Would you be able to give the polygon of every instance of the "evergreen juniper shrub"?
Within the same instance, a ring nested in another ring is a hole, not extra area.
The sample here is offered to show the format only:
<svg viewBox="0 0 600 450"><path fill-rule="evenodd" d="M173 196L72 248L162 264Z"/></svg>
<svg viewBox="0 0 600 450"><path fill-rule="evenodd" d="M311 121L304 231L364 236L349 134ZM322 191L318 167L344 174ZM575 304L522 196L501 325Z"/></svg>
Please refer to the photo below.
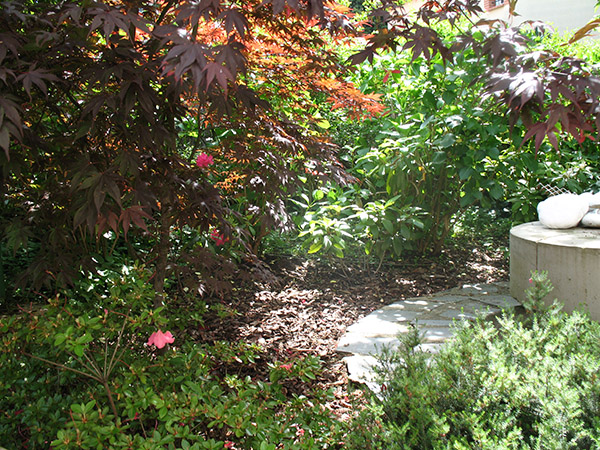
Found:
<svg viewBox="0 0 600 450"><path fill-rule="evenodd" d="M420 339L417 330L403 341L397 352L388 351L381 357L379 374L382 390L378 396L372 396L370 405L357 417L352 433L347 439L348 448L375 449L490 449L553 449L558 450L600 448L600 381L597 374L600 363L600 325L581 310L568 314L561 311L561 306L555 302L553 306L540 311L530 311L522 317L507 312L495 323L489 321L465 322L456 325L455 338L447 343L438 354L432 355L416 349ZM532 277L534 291L543 292L543 277Z"/></svg>

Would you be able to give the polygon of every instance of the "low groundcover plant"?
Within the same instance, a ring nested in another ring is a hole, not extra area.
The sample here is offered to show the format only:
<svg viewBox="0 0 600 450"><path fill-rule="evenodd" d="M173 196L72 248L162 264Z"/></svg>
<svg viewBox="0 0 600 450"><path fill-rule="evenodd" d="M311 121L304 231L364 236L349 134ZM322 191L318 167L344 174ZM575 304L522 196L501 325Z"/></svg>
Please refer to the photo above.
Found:
<svg viewBox="0 0 600 450"><path fill-rule="evenodd" d="M23 449L221 449L226 448L263 450L339 448L339 425L324 406L328 393L306 388L302 395L284 390L285 382L298 383L320 369L316 360L296 360L271 369L271 377L263 380L237 374L260 357L260 348L245 343L197 343L186 338L186 333L165 331L173 326L162 309L151 309L153 294L151 285L146 282L150 274L142 267L135 267L114 284L107 295L97 297L94 302L78 302L65 294L51 299L42 307L22 309L20 313L0 319L0 446L8 450Z"/></svg>

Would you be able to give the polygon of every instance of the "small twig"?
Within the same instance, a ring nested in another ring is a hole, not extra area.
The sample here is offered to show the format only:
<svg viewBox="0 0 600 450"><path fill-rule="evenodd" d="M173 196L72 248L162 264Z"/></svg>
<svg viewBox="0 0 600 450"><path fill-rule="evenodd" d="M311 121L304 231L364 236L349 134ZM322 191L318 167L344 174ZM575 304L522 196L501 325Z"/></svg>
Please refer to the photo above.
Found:
<svg viewBox="0 0 600 450"><path fill-rule="evenodd" d="M105 377L108 377L112 371L114 367L115 363L115 357L120 346L121 339L124 331L128 316L125 316L122 327L119 333L111 359L111 360L107 369L105 366ZM118 359L123 355L122 351L121 354Z"/></svg>
<svg viewBox="0 0 600 450"><path fill-rule="evenodd" d="M100 377L101 375L101 371L96 362L94 361L93 361L84 351L83 356L90 365L95 373ZM83 362L80 361L81 364L85 366L83 363Z"/></svg>
<svg viewBox="0 0 600 450"><path fill-rule="evenodd" d="M98 376L100 376L100 372L93 367L86 364L79 358L75 355L74 355L69 352L67 352L68 355L73 358L81 365L86 368L89 372L96 374Z"/></svg>
<svg viewBox="0 0 600 450"><path fill-rule="evenodd" d="M106 379L106 375L107 377L106 371L108 356L108 341L105 337L104 348L105 346L104 357L104 361L103 370L104 368L103 374Z"/></svg>
<svg viewBox="0 0 600 450"><path fill-rule="evenodd" d="M62 369L76 373L92 379L98 382L102 383L104 381L90 373L87 373L74 368L68 367L63 364L57 363L38 356L27 353L24 353L25 355L38 360L42 361L46 363Z"/></svg>

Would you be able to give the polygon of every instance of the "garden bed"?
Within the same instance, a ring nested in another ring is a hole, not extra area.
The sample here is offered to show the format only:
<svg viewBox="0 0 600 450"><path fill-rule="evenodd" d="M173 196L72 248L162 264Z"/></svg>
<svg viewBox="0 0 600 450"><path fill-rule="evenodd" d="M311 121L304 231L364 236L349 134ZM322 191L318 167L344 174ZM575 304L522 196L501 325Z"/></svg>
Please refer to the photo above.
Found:
<svg viewBox="0 0 600 450"><path fill-rule="evenodd" d="M279 284L238 291L229 300L225 301L219 314L211 313L207 315L203 329L189 331L200 341L237 340L259 343L265 350L261 362L244 369L256 376L267 373L268 363L275 361L287 361L310 354L319 356L324 363L324 370L315 382L325 388L334 388L335 398L329 406L341 417L348 417L350 407L346 368L340 356L335 351L337 342L349 325L378 308L403 298L425 295L474 282L484 283L507 280L508 262L498 245L486 250L474 245L463 245L446 250L441 256L428 258L406 258L402 261L385 265L376 273L373 267L363 267L361 263L335 260L304 259L286 256L271 257L270 266L279 279ZM295 389L302 390L308 387L298 385Z"/></svg>

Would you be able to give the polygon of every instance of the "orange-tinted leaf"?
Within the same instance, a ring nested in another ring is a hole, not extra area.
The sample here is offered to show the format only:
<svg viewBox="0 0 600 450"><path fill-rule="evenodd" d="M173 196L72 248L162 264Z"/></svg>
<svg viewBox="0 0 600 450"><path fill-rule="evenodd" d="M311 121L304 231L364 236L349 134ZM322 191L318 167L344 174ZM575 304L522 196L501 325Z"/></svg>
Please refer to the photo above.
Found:
<svg viewBox="0 0 600 450"><path fill-rule="evenodd" d="M590 35L590 33L600 25L600 18L595 18L589 22L581 28L575 32L566 45L569 45Z"/></svg>

